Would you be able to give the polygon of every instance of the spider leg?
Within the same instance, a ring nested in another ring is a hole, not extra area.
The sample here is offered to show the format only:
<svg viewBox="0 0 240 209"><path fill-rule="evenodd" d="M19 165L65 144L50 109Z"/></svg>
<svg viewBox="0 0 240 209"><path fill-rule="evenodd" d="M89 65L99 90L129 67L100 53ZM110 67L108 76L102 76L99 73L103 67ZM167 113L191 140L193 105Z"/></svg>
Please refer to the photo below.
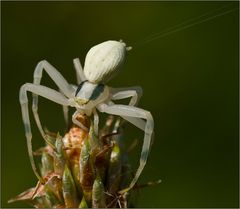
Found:
<svg viewBox="0 0 240 209"><path fill-rule="evenodd" d="M19 95L19 99L21 106L22 113L22 117L25 129L25 133L27 141L28 151L32 168L35 174L40 181L43 182L42 178L41 177L37 171L37 169L34 161L32 149L32 135L30 123L28 105L28 100L27 93L28 91L48 99L54 102L65 106L69 105L68 99L65 96L58 92L54 90L44 86L32 84L31 83L27 83L23 85L22 85L20 89Z"/></svg>
<svg viewBox="0 0 240 209"><path fill-rule="evenodd" d="M133 87L121 88L112 88L111 90L112 98L110 99L114 100L118 100L127 98L131 97L131 99L129 103L130 106L134 106L138 104L139 101L141 96L142 96L142 88L137 86Z"/></svg>
<svg viewBox="0 0 240 209"><path fill-rule="evenodd" d="M42 77L42 73L44 69L47 73L56 84L60 90L63 94L70 98L73 95L74 91L73 87L70 85L68 83L62 75L49 63L45 60L41 61L40 61L36 67L34 73L34 81L33 83L37 85L40 85ZM35 120L38 128L43 138L45 138L45 134L42 127L39 117L38 110L38 95L33 93L33 98L32 109L34 117ZM66 119L66 107L64 111L65 113L65 121Z"/></svg>
<svg viewBox="0 0 240 209"><path fill-rule="evenodd" d="M97 107L100 112L104 112L109 114L118 115L122 117L126 116L128 117L145 119L146 123L144 131L145 131L142 149L139 167L138 168L135 175L128 188L122 190L118 193L124 193L130 190L134 186L138 179L146 163L148 155L150 148L152 136L153 131L154 123L151 113L145 110L136 107L124 105L113 105L99 104Z"/></svg>
<svg viewBox="0 0 240 209"><path fill-rule="evenodd" d="M131 97L131 99L129 103L130 106L136 106L138 103L142 95L142 88L138 86L133 86L135 87L117 88L113 88L111 89L112 97L111 99L114 100L119 100ZM145 129L145 121L141 119L135 118L133 117L123 116L121 117L133 124L139 128L144 131ZM108 103L111 104L115 104L112 102Z"/></svg>
<svg viewBox="0 0 240 209"><path fill-rule="evenodd" d="M140 129L144 131L145 131L146 124L146 120L145 122L144 120L140 118L136 118L127 116L120 116L127 121L128 121Z"/></svg>
<svg viewBox="0 0 240 209"><path fill-rule="evenodd" d="M80 62L80 59L79 58L75 58L73 61L76 72L77 82L79 85L81 82L86 80L86 78L84 74L82 66Z"/></svg>
<svg viewBox="0 0 240 209"><path fill-rule="evenodd" d="M78 119L77 121L77 117L79 113L80 112L76 111L75 112L72 116L72 122L78 126L82 129L86 131L87 132L90 130L82 124Z"/></svg>
<svg viewBox="0 0 240 209"><path fill-rule="evenodd" d="M67 130L69 126L69 119L68 114L69 116L68 112L69 114L69 107L67 106L62 106L63 108L63 113L64 119L66 126Z"/></svg>
<svg viewBox="0 0 240 209"><path fill-rule="evenodd" d="M61 75L61 73L48 62L46 60L40 61L36 67L34 73L34 84L40 84L42 77L42 73L44 69L58 87L62 91L65 96L70 97L71 97L74 92L74 91L71 85L69 85L65 78Z"/></svg>
<svg viewBox="0 0 240 209"><path fill-rule="evenodd" d="M145 131L146 122L142 119L140 118L131 117L127 116L120 116L127 121L128 121L140 129L144 131ZM115 104L111 101L107 104L112 105L113 105Z"/></svg>
<svg viewBox="0 0 240 209"><path fill-rule="evenodd" d="M133 86L135 87L117 88L112 88L112 100L119 100L131 97L131 99L129 103L130 106L136 106L138 103L142 95L142 88L138 86ZM131 117L126 116L122 116L123 118L133 124L139 128L143 130L145 129L145 121L141 120L143 119L138 119ZM115 103L109 102L113 104Z"/></svg>
<svg viewBox="0 0 240 209"><path fill-rule="evenodd" d="M69 111L69 107L67 106L63 106L63 112L65 123L68 130L69 126L69 113L68 115ZM77 88L77 86L73 84L72 84L70 84L74 90L75 92ZM58 90L62 93L63 93L60 89Z"/></svg>
<svg viewBox="0 0 240 209"><path fill-rule="evenodd" d="M94 108L93 112L94 116L94 132L96 135L97 137L98 135L98 131L99 117L96 109Z"/></svg>

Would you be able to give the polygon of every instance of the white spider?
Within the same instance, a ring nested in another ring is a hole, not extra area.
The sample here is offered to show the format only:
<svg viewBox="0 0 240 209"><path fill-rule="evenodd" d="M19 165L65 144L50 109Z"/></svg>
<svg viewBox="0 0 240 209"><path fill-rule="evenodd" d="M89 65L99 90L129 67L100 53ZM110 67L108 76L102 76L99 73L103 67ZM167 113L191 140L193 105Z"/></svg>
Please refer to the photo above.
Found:
<svg viewBox="0 0 240 209"><path fill-rule="evenodd" d="M44 139L46 139L45 134L41 125L38 113L38 96L41 96L61 105L63 105L65 118L67 121L68 106L75 107L77 111L73 114L72 119L73 123L86 130L88 129L76 119L78 114L85 114L89 116L93 114L94 118L94 130L97 135L98 131L98 122L99 120L97 110L100 112L120 116L145 132L140 161L140 164L133 179L128 188L122 190L122 193L127 191L133 187L137 181L146 163L150 147L154 124L151 112L135 107L142 93L141 87L116 88L112 88L104 84L119 70L125 58L126 51L129 49L123 41L106 41L91 48L86 56L84 70L82 69L81 64L78 58L73 60L77 76L78 86L69 84L61 74L50 64L44 60L39 62L34 71L34 79L33 83L27 83L21 86L19 96L21 106L22 114L30 159L33 170L38 179L41 180L41 178L37 171L33 157L31 140L32 136L29 117L27 92L33 92L33 99L32 110L38 128ZM45 70L58 87L60 92L50 88L40 85L43 70ZM132 97L128 105L114 104L112 100L118 100Z"/></svg>

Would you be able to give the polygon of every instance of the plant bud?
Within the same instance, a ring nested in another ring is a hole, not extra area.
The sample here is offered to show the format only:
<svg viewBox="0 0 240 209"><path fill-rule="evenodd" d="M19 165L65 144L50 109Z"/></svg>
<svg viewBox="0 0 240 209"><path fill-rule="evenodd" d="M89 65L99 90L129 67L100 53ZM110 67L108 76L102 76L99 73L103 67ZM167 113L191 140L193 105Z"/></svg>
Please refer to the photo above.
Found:
<svg viewBox="0 0 240 209"><path fill-rule="evenodd" d="M66 207L67 208L73 208L78 206L79 202L77 195L76 187L71 172L67 166L68 165L66 165L64 170L62 183L63 189L63 195Z"/></svg>
<svg viewBox="0 0 240 209"><path fill-rule="evenodd" d="M100 176L97 176L95 180L93 185L92 198L92 207L95 208L106 208L105 197L104 185L103 184L101 180Z"/></svg>

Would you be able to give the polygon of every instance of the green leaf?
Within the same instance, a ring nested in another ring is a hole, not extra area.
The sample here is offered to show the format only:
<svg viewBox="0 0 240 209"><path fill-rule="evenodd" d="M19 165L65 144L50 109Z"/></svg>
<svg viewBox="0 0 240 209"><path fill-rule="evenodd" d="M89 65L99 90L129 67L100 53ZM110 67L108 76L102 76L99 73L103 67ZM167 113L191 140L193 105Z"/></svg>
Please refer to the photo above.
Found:
<svg viewBox="0 0 240 209"><path fill-rule="evenodd" d="M104 186L100 177L101 176L97 176L97 177L94 182L93 186L92 197L92 207L95 208L105 208L106 206L106 200L105 195Z"/></svg>
<svg viewBox="0 0 240 209"><path fill-rule="evenodd" d="M84 142L80 155L80 179L81 187L82 187L85 198L89 206L91 204L92 188L95 176L94 168L94 164L91 158L90 151L91 153L91 148L88 139L85 139Z"/></svg>
<svg viewBox="0 0 240 209"><path fill-rule="evenodd" d="M79 201L77 195L76 187L70 170L69 169L67 165L65 165L65 167L62 180L63 195L65 203L65 204L67 208L78 207Z"/></svg>
<svg viewBox="0 0 240 209"><path fill-rule="evenodd" d="M43 152L42 154L41 163L42 161L41 167L41 171L42 177L46 176L49 173L54 171L53 158L53 157L48 154L49 153Z"/></svg>

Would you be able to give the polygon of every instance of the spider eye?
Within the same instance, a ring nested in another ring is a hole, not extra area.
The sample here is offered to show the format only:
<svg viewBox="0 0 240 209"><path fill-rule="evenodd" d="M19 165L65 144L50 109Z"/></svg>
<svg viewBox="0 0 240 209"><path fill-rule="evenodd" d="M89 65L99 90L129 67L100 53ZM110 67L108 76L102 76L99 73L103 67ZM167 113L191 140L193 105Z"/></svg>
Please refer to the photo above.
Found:
<svg viewBox="0 0 240 209"><path fill-rule="evenodd" d="M122 64L125 58L126 50L126 44L122 42L116 41L106 41L91 48L87 54L86 56L84 69L84 73L86 77L90 82L94 83L105 82L109 80L115 73L119 71L119 68Z"/></svg>

